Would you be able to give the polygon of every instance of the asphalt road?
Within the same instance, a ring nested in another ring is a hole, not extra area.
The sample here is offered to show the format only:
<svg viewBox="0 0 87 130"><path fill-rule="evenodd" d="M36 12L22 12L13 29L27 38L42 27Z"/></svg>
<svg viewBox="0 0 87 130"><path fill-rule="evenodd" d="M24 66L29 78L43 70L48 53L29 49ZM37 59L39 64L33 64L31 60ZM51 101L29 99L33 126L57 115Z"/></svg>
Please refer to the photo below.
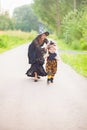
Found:
<svg viewBox="0 0 87 130"><path fill-rule="evenodd" d="M69 66L60 61L58 65L58 70L53 84L47 85L46 81L46 77L42 77L39 81L40 82L33 82L33 79L26 76L25 73L29 66L28 64L27 55L27 45L22 45L24 46L21 46L6 52L2 54L0 54L0 130L87 130L87 79L79 75Z"/></svg>

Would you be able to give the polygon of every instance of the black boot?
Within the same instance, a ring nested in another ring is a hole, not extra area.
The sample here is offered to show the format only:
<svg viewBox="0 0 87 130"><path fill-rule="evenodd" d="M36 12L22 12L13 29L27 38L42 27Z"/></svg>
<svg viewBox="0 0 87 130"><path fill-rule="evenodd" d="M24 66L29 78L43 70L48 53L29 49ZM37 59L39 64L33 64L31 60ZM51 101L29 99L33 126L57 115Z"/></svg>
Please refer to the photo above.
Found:
<svg viewBox="0 0 87 130"><path fill-rule="evenodd" d="M53 83L53 78L49 79L51 80L51 83Z"/></svg>
<svg viewBox="0 0 87 130"><path fill-rule="evenodd" d="M36 77L39 79L40 79L40 76Z"/></svg>
<svg viewBox="0 0 87 130"><path fill-rule="evenodd" d="M49 84L51 80L52 79L47 79L47 84Z"/></svg>

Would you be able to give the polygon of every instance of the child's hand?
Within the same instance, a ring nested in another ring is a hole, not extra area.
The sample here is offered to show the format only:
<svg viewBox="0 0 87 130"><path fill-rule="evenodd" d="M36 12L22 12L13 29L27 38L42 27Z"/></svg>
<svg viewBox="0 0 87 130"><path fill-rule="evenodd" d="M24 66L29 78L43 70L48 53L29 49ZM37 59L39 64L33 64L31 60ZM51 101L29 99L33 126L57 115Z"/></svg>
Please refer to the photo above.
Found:
<svg viewBox="0 0 87 130"><path fill-rule="evenodd" d="M44 56L45 60L49 55L50 54L45 54Z"/></svg>
<svg viewBox="0 0 87 130"><path fill-rule="evenodd" d="M55 57L55 58L58 62L60 60L58 56Z"/></svg>
<svg viewBox="0 0 87 130"><path fill-rule="evenodd" d="M56 55L55 59L58 60L58 57Z"/></svg>

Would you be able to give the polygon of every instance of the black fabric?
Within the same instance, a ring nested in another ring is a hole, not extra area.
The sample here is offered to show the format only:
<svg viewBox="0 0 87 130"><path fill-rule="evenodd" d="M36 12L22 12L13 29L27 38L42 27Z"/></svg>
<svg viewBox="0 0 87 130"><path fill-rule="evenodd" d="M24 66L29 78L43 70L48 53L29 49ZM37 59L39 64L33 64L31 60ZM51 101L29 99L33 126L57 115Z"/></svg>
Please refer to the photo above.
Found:
<svg viewBox="0 0 87 130"><path fill-rule="evenodd" d="M43 47L42 49L38 42L38 37L36 37L29 46L28 50L28 54L29 64L31 64L31 67L27 70L26 74L28 75L26 76L34 77L34 72L38 72L36 73L40 76L46 76L47 74L44 69L43 67L44 61L43 54L45 53L45 49ZM44 42L47 42L47 39L45 39L43 43L44 45Z"/></svg>
<svg viewBox="0 0 87 130"><path fill-rule="evenodd" d="M54 58L58 55L55 53L49 53L48 59L51 60L56 59Z"/></svg>
<svg viewBox="0 0 87 130"><path fill-rule="evenodd" d="M45 61L44 58L39 59L41 58L37 58L36 61L37 62L41 65L43 65Z"/></svg>
<svg viewBox="0 0 87 130"><path fill-rule="evenodd" d="M31 64L35 63L36 59L41 58L39 59L43 59L44 52L45 54L46 52L43 47L42 49L41 47L38 43L38 39L36 39L38 38L34 39L32 43L29 45L28 50L28 56L29 64ZM45 40L47 41L46 38ZM44 43L43 41L43 43L42 46Z"/></svg>
<svg viewBox="0 0 87 130"><path fill-rule="evenodd" d="M29 45L28 50L28 56L29 64L31 64L35 63L36 54L35 43L34 45L35 42L34 41Z"/></svg>
<svg viewBox="0 0 87 130"><path fill-rule="evenodd" d="M49 34L49 32L47 31L45 32L43 32L38 35L39 36L43 35L44 33L47 37Z"/></svg>
<svg viewBox="0 0 87 130"><path fill-rule="evenodd" d="M26 74L28 75L26 76L33 77L34 77L34 72L37 72L38 76L46 76L47 74L44 69L42 65L38 64L35 64L31 65L31 67L27 70Z"/></svg>

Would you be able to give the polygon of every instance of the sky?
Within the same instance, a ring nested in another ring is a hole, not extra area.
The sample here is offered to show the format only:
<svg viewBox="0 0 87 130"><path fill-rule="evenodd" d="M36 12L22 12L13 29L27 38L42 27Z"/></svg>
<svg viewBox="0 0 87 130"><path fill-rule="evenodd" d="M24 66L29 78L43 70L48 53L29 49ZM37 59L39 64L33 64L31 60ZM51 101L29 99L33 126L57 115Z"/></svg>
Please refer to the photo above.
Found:
<svg viewBox="0 0 87 130"><path fill-rule="evenodd" d="M27 4L29 4L33 2L33 0L0 0L0 10L5 11L5 10L9 11L10 14L12 14L14 8Z"/></svg>

